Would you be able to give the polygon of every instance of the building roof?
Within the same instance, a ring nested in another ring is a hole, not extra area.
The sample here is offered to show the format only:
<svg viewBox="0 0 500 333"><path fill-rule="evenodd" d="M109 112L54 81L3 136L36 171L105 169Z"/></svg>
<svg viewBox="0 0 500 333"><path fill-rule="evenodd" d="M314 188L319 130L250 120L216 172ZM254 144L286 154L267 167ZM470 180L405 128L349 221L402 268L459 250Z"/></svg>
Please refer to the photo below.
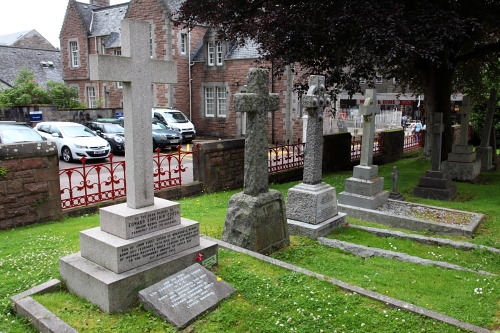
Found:
<svg viewBox="0 0 500 333"><path fill-rule="evenodd" d="M249 39L243 46L233 43L228 43L228 51L225 57L226 60L259 59L261 55L259 52L259 44ZM203 44L204 40L201 40L196 47L193 52L192 61L205 61L205 56L203 53Z"/></svg>
<svg viewBox="0 0 500 333"><path fill-rule="evenodd" d="M0 35L0 45L9 46L13 45L16 41L20 39L31 31L33 30L27 30L25 31L16 32L12 33L3 35Z"/></svg>
<svg viewBox="0 0 500 333"><path fill-rule="evenodd" d="M35 49L5 46L0 46L0 81L8 84L12 87L20 69L24 67L34 72L37 82L43 86L49 81L63 82L62 75L61 55L59 50L53 50Z"/></svg>
<svg viewBox="0 0 500 333"><path fill-rule="evenodd" d="M56 49L52 44L37 31L34 29L28 30L9 34L0 36L0 45L9 46L13 46L27 48L45 49L52 50Z"/></svg>
<svg viewBox="0 0 500 333"><path fill-rule="evenodd" d="M128 7L128 3L123 4L115 5L116 6L104 7L93 10L93 15L92 22L90 28L90 36L107 36L114 32L119 34L121 26L121 22L125 17Z"/></svg>

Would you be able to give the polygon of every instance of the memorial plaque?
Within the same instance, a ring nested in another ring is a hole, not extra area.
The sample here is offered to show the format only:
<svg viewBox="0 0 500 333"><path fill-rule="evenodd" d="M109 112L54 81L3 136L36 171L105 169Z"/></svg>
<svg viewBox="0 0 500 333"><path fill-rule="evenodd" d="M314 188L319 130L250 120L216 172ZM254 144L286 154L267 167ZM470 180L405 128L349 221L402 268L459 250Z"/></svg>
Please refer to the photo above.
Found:
<svg viewBox="0 0 500 333"><path fill-rule="evenodd" d="M98 227L80 232L81 256L94 262L116 273L121 273L159 259L175 254L192 247L199 245L199 223L182 218L182 224L163 230L129 240L126 240L102 231Z"/></svg>
<svg viewBox="0 0 500 333"><path fill-rule="evenodd" d="M196 317L213 308L222 300L229 297L236 289L216 276L208 270L199 264L195 264L139 292L139 297L146 307L154 311L160 316L172 324L179 328L183 328L196 319Z"/></svg>

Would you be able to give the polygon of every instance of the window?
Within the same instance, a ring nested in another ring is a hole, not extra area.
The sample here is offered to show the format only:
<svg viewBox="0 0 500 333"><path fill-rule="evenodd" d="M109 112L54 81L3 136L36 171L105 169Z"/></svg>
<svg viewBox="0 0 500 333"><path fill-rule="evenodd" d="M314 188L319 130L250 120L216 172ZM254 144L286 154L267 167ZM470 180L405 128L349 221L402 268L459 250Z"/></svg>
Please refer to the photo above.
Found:
<svg viewBox="0 0 500 333"><path fill-rule="evenodd" d="M78 45L77 41L70 41L69 44L70 53L71 63L71 67L79 67L79 54Z"/></svg>
<svg viewBox="0 0 500 333"><path fill-rule="evenodd" d="M102 37L98 39L99 47L99 54L106 54L105 40L106 39Z"/></svg>
<svg viewBox="0 0 500 333"><path fill-rule="evenodd" d="M217 47L216 58L217 62L217 66L222 66L223 64L223 48L221 43L219 42L217 42L216 47Z"/></svg>
<svg viewBox="0 0 500 333"><path fill-rule="evenodd" d="M217 116L220 117L226 117L227 113L226 98L226 92L225 87L217 87Z"/></svg>
<svg viewBox="0 0 500 333"><path fill-rule="evenodd" d="M209 42L207 45L207 64L208 66L212 66L214 65L215 49L214 44L213 42Z"/></svg>
<svg viewBox="0 0 500 333"><path fill-rule="evenodd" d="M205 113L206 117L214 117L215 115L215 87L206 87L205 90Z"/></svg>
<svg viewBox="0 0 500 333"><path fill-rule="evenodd" d="M366 84L366 79L364 78L360 78L359 81L360 84Z"/></svg>
<svg viewBox="0 0 500 333"><path fill-rule="evenodd" d="M180 47L180 51L181 55L185 55L187 52L187 45L188 41L187 38L187 34L185 33L181 33Z"/></svg>
<svg viewBox="0 0 500 333"><path fill-rule="evenodd" d="M96 108L96 103L95 88L93 87L88 87L86 88L87 92L87 103L89 108Z"/></svg>
<svg viewBox="0 0 500 333"><path fill-rule="evenodd" d="M149 48L150 58L153 58L153 33L151 25L150 26L149 43Z"/></svg>
<svg viewBox="0 0 500 333"><path fill-rule="evenodd" d="M117 56L121 56L122 54L121 49L116 49L118 50L114 50L114 55ZM116 88L118 89L122 89L123 87L123 82L116 82Z"/></svg>
<svg viewBox="0 0 500 333"><path fill-rule="evenodd" d="M382 84L382 80L383 80L381 75L377 74L376 73L375 83L378 84Z"/></svg>

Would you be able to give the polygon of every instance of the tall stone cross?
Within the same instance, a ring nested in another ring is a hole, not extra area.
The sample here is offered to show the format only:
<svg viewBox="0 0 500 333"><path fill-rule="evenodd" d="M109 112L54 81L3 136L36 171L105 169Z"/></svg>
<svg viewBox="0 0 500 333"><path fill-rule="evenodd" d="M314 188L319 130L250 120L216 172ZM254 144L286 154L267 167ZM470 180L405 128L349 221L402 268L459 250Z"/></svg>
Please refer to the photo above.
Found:
<svg viewBox="0 0 500 333"><path fill-rule="evenodd" d="M362 141L360 163L361 166L368 166L373 164L373 149L374 143L375 121L375 115L380 113L380 108L377 101L377 93L376 89L366 89L365 94L365 99L364 103L360 106L359 110L359 114L363 116L363 128Z"/></svg>
<svg viewBox="0 0 500 333"><path fill-rule="evenodd" d="M150 27L149 22L126 19L121 22L121 30L122 56L100 55L90 55L89 63L91 80L123 82L123 101L125 132L126 174L127 206L131 208L141 208L154 205L153 161L152 156L152 119L151 108L153 104L153 83L177 83L176 63L172 61L152 60L149 53Z"/></svg>
<svg viewBox="0 0 500 333"><path fill-rule="evenodd" d="M279 109L279 94L270 94L268 90L269 74L267 70L258 68L252 68L248 71L247 78L248 93L239 93L235 95L234 102L236 112L247 112L247 136L245 140L245 156L244 179L244 193L248 195L255 196L268 191L268 142L267 138L268 124L268 112Z"/></svg>
<svg viewBox="0 0 500 333"><path fill-rule="evenodd" d="M469 119L472 108L470 101L470 96L463 96L462 105L457 113L461 115L460 120L461 121L460 126L460 139L459 144L462 145L467 145L468 137L468 131Z"/></svg>
<svg viewBox="0 0 500 333"><path fill-rule="evenodd" d="M323 114L324 108L330 104L330 100L326 94L325 81L325 76L312 75L309 80L309 88L307 94L302 99L302 103L308 112L306 153L304 159L303 183L312 185L320 183L322 179L323 136Z"/></svg>
<svg viewBox="0 0 500 333"><path fill-rule="evenodd" d="M443 113L434 113L432 118L434 122L431 124L432 146L431 158L432 166L432 171L439 171L441 163L441 152L442 138L442 134L444 130L444 125L442 122L443 117Z"/></svg>

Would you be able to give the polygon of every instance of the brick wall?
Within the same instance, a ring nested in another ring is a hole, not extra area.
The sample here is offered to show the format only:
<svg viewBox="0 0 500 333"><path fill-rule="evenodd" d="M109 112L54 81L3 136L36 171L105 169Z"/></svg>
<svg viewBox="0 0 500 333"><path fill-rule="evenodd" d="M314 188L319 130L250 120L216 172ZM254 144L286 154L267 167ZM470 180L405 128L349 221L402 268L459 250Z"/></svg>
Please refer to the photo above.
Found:
<svg viewBox="0 0 500 333"><path fill-rule="evenodd" d="M46 142L38 143L12 144L0 145L0 168L5 168L8 172L0 180L0 229L6 229L41 222L57 220L61 218L59 179L57 151L55 143Z"/></svg>

